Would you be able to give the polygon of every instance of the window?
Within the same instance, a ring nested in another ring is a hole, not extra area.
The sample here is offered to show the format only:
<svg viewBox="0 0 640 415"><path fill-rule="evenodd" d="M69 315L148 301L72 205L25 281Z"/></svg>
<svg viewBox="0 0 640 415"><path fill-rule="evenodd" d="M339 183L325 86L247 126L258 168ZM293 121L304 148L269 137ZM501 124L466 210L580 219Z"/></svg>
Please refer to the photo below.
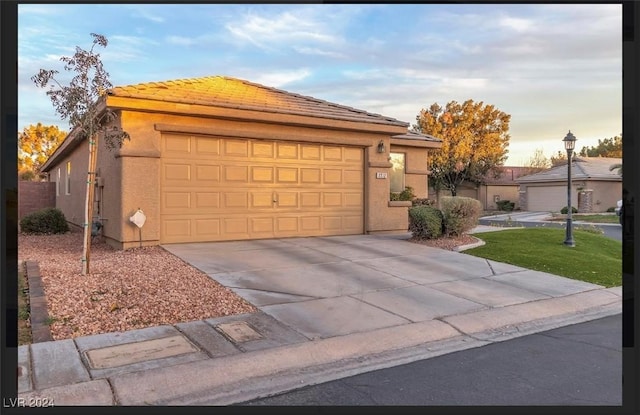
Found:
<svg viewBox="0 0 640 415"><path fill-rule="evenodd" d="M67 162L66 171L66 180L65 193L66 195L70 195L70 189L71 177L70 179L71 171L71 161Z"/></svg>
<svg viewBox="0 0 640 415"><path fill-rule="evenodd" d="M56 196L59 196L60 194L60 188L61 174L61 170L59 167L57 171L56 182Z"/></svg>
<svg viewBox="0 0 640 415"><path fill-rule="evenodd" d="M390 175L390 192L397 193L401 192L405 190L405 153L390 153L390 161L392 164Z"/></svg>

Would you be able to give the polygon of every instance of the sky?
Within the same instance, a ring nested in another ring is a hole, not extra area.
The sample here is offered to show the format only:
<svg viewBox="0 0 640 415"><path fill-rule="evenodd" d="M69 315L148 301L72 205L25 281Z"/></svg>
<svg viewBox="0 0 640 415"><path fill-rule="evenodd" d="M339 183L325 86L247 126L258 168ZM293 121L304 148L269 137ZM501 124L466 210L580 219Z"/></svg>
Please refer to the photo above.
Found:
<svg viewBox="0 0 640 415"><path fill-rule="evenodd" d="M108 47L98 49L113 86L207 76L229 76L391 117L414 125L421 109L470 99L487 104L511 115L508 166L525 165L538 148L548 157L564 150L562 140L569 130L577 137L576 150L622 133L622 8L621 4L169 4L18 4L18 131L38 122L68 130L68 122L57 115L45 89L38 88L30 78L41 69L58 69L63 80L65 75L60 57L73 55L76 46L89 50L94 32L108 37Z"/></svg>

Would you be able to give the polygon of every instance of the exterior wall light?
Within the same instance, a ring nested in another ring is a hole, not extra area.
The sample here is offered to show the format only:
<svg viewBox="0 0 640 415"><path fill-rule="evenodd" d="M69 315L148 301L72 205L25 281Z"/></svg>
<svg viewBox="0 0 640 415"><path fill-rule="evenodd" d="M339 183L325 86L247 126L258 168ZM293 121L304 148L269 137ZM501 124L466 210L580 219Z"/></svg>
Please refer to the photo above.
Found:
<svg viewBox="0 0 640 415"><path fill-rule="evenodd" d="M385 153L386 151L385 145L383 140L380 140L380 141L377 146L377 152L380 153Z"/></svg>

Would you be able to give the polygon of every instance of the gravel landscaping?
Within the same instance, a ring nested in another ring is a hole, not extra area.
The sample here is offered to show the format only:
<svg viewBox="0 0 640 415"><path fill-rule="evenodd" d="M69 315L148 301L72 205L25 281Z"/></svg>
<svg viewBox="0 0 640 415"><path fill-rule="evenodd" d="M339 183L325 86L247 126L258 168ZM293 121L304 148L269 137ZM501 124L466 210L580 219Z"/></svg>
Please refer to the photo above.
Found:
<svg viewBox="0 0 640 415"><path fill-rule="evenodd" d="M90 275L82 275L82 260L83 234L81 230L75 229L70 233L54 235L18 235L18 259L20 265L25 261L36 261L39 265L48 307L50 328L53 339L58 340L88 335L128 330L258 311L255 307L205 274L158 246L135 248L123 251L113 249L105 243L97 240L92 243L90 261Z"/></svg>

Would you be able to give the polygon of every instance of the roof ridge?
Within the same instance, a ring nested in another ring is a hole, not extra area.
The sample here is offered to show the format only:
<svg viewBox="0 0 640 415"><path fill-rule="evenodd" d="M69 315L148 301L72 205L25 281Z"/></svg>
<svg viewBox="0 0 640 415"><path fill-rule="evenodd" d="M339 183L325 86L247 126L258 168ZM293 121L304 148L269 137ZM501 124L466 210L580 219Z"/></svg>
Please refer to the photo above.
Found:
<svg viewBox="0 0 640 415"><path fill-rule="evenodd" d="M313 103L327 106L331 108L373 117L389 122L402 124L408 127L409 123L390 117L360 109L297 93L291 92L286 90L265 85L239 78L223 75L211 75L202 77L188 78L180 78L162 81L154 81L118 86L109 89L109 95L115 94L118 89L124 91L131 88L137 89L156 88L166 89L172 86L180 86L178 85L201 83L218 79L238 82L247 86L258 88L278 94L284 98L289 97L298 98Z"/></svg>

